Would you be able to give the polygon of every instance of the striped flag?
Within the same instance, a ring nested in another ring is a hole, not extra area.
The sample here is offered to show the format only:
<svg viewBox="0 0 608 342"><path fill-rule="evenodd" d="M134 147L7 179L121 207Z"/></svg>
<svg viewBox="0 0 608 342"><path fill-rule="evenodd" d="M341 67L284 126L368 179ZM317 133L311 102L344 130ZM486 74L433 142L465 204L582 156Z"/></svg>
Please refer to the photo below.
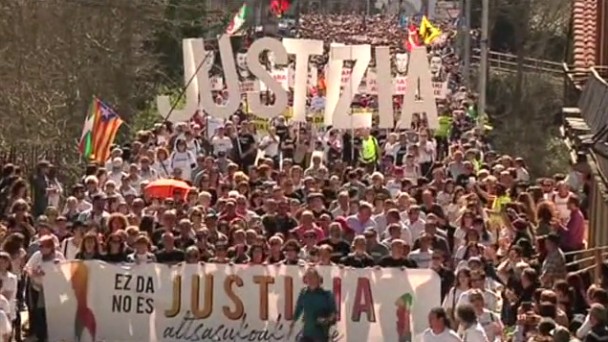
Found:
<svg viewBox="0 0 608 342"><path fill-rule="evenodd" d="M113 109L97 98L94 98L90 107L83 129L79 146L80 155L87 160L93 160L99 163L105 163L109 157L110 153L110 148L113 143L119 128L124 122Z"/></svg>
<svg viewBox="0 0 608 342"><path fill-rule="evenodd" d="M240 31L246 22L250 14L250 10L246 3L244 3L239 10L235 15L229 24L226 30L226 34L230 35L230 36L234 35Z"/></svg>

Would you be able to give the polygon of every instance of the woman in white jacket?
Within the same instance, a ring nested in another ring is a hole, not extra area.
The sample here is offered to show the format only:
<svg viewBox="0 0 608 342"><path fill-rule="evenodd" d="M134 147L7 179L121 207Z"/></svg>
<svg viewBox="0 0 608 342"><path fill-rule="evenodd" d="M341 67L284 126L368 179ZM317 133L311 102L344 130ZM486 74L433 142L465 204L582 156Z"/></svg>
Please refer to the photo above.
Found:
<svg viewBox="0 0 608 342"><path fill-rule="evenodd" d="M193 168L196 166L196 160L194 156L191 151L188 151L186 141L182 139L177 139L176 144L176 149L172 153L170 157L171 167L173 170L180 169L181 171L181 178L186 181L191 181L191 176Z"/></svg>

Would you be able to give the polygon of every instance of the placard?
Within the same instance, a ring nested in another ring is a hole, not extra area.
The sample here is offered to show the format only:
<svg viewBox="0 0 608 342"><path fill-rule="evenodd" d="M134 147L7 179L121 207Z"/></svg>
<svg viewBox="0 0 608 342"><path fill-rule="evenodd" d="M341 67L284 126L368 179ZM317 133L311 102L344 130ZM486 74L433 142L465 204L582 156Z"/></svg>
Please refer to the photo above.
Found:
<svg viewBox="0 0 608 342"><path fill-rule="evenodd" d="M45 299L48 327L49 341L121 341L125 342L158 341L172 342L183 341L267 341L275 342L295 341L302 323L298 322L293 337L287 335L299 294L304 285L302 279L306 267L278 265L261 266L202 264L169 266L160 264L146 264L123 267L96 261L73 261L46 267L44 281ZM434 271L426 269L347 269L321 265L318 270L323 278L323 288L331 290L337 304L339 320L331 332L331 341L388 341L419 340L419 335L428 327L427 316L430 309L440 304L440 279Z"/></svg>

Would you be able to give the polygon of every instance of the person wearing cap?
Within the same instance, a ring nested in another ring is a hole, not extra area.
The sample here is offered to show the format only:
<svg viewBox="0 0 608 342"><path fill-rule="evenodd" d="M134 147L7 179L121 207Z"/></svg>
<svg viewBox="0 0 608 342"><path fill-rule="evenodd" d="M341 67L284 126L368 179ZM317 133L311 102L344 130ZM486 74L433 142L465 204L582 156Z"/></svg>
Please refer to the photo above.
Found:
<svg viewBox="0 0 608 342"><path fill-rule="evenodd" d="M64 257L60 252L56 250L56 240L50 231L40 237L38 241L39 249L33 253L24 266L24 271L30 278L30 296L28 306L31 310L29 317L30 321L30 327L36 337L40 341L45 341L47 337L46 314L42 284L44 274L43 267L65 261Z"/></svg>
<svg viewBox="0 0 608 342"><path fill-rule="evenodd" d="M560 241L560 236L555 233L549 233L546 238L545 246L547 253L541 267L541 280L546 286L551 286L555 280L561 279L565 279L567 273L566 260L563 253L559 247Z"/></svg>

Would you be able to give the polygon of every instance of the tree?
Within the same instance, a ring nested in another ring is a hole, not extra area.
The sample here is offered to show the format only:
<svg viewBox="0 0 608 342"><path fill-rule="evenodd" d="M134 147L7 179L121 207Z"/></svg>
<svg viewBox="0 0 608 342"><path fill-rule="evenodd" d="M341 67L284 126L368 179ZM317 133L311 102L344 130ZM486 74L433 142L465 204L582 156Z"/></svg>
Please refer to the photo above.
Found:
<svg viewBox="0 0 608 342"><path fill-rule="evenodd" d="M531 168L535 175L546 175L558 170L563 171L567 158L562 144L558 144L555 116L562 108L563 82L556 82L554 77L536 72L530 73L524 66L524 60L529 57L561 61L566 48L569 13L569 3L564 0L549 1L545 0L520 1L514 0L499 0L492 2L491 15L491 25L493 29L491 45L502 47L517 56L518 67L515 74L491 74L488 90L488 102L493 109L489 114L491 122L495 128L492 135L499 151L521 156L532 163Z"/></svg>
<svg viewBox="0 0 608 342"><path fill-rule="evenodd" d="M20 151L20 155L29 154L32 160L45 157L65 168L79 165L76 148L88 106L94 94L112 105L127 123L131 123L138 112L145 108L161 87L183 85L180 74L181 56L181 39L188 36L200 36L212 23L206 21L209 7L218 7L219 0L129 0L59 0L37 1L3 0L0 4L0 12L11 14L0 16L0 40L4 43L0 49L0 73L3 77L0 87L0 114L3 124L0 128L0 146L5 150ZM216 10L214 18L222 18ZM128 132L130 124L123 129Z"/></svg>

